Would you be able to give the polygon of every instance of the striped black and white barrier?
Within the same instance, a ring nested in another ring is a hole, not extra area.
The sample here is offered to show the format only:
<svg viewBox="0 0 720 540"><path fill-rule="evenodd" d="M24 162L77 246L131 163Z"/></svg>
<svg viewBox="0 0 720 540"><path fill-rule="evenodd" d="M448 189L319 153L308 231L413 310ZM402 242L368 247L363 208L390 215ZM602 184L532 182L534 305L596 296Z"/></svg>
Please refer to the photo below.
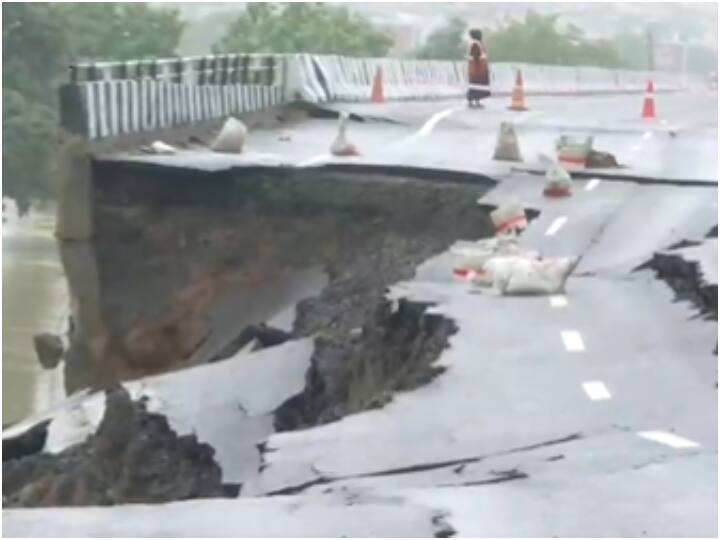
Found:
<svg viewBox="0 0 720 540"><path fill-rule="evenodd" d="M406 60L385 58L351 58L327 55L299 55L290 61L287 95L316 103L332 101L370 101L373 78L378 69L382 71L384 98L392 100L446 98L459 97L465 94L467 87L467 65L463 62ZM491 90L494 95L511 95L518 70L522 72L525 92L530 95L619 93L643 91L647 80L654 79L659 90L680 90L683 86L680 77L674 74L625 71L593 67L544 65L517 63L490 63Z"/></svg>
<svg viewBox="0 0 720 540"><path fill-rule="evenodd" d="M467 67L465 62L436 61L384 58L355 58L330 55L291 54L286 55L229 55L87 64L70 67L70 83L61 88L61 121L64 129L92 140L106 139L128 134L145 133L160 129L195 125L232 115L260 110L297 100L319 103L338 101L370 101L374 76L382 72L384 97L391 100L463 97L467 88ZM643 91L647 80L652 79L658 91L682 89L681 78L674 74L638 72L578 66L557 66L514 63L490 63L491 90L494 95L511 95L517 71L522 71L525 91L528 95L602 93Z"/></svg>
<svg viewBox="0 0 720 540"><path fill-rule="evenodd" d="M283 57L275 55L224 55L219 56L87 64L70 67L70 82L61 88L61 125L67 131L95 140L192 125L223 118L230 115L262 110L285 102L286 65Z"/></svg>

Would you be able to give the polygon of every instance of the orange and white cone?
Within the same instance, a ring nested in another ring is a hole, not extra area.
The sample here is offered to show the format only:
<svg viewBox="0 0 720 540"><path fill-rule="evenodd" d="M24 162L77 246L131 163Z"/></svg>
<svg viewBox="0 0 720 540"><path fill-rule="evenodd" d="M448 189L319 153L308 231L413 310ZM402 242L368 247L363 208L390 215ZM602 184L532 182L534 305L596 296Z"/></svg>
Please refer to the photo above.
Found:
<svg viewBox="0 0 720 540"><path fill-rule="evenodd" d="M342 112L340 115L338 133L336 138L330 147L330 151L332 155L340 157L359 156L360 154L355 145L351 143L347 140L346 131L349 116L347 112Z"/></svg>
<svg viewBox="0 0 720 540"><path fill-rule="evenodd" d="M383 103L384 101L383 81L382 68L378 66L373 80L371 92L371 102L376 103Z"/></svg>
<svg viewBox="0 0 720 540"><path fill-rule="evenodd" d="M654 99L654 85L652 80L649 80L647 84L645 96L643 103L642 114L642 119L655 119L656 117Z"/></svg>
<svg viewBox="0 0 720 540"><path fill-rule="evenodd" d="M511 104L507 109L514 111L524 111L528 110L524 102L524 91L522 75L520 70L517 70L515 85L512 91Z"/></svg>

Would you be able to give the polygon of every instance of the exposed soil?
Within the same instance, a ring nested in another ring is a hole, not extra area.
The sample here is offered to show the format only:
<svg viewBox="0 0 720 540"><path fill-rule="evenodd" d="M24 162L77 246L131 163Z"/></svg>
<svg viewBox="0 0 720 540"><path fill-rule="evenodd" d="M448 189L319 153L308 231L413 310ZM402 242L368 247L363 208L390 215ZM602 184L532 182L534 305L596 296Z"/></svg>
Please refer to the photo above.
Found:
<svg viewBox="0 0 720 540"><path fill-rule="evenodd" d="M427 313L428 305L404 300L398 302L395 310L388 300L380 302L355 332L345 333L334 328L315 339L315 349L306 378L306 386L303 392L285 402L276 412L275 427L280 431L302 428L333 421L355 412L383 406L390 401L395 392L414 389L427 383L445 370L433 364L447 346L449 337L457 331L455 323L440 315Z"/></svg>
<svg viewBox="0 0 720 540"><path fill-rule="evenodd" d="M210 446L198 442L194 434L179 437L169 426L164 416L147 412L142 402L132 402L126 390L119 388L107 392L105 413L97 432L82 443L71 447L58 454L36 453L3 462L3 507L16 507L107 505L131 503L156 503L206 497L220 497L226 493L221 482L221 470L213 457L214 451Z"/></svg>
<svg viewBox="0 0 720 540"><path fill-rule="evenodd" d="M62 257L78 309L65 367L68 393L84 387L107 388L117 382L224 358L239 343L245 343L244 328L269 320L295 291L287 291L293 275L318 267L331 281L319 298L301 303L293 336L308 336L317 332L344 333L360 325L379 302L387 285L411 276L417 264L447 248L455 239L473 240L493 233L487 211L476 203L494 182L482 177L425 171L422 179L402 175L403 171L320 168L245 167L215 172L127 163L94 162L94 241L83 260ZM303 297L301 293L292 300L291 307Z"/></svg>

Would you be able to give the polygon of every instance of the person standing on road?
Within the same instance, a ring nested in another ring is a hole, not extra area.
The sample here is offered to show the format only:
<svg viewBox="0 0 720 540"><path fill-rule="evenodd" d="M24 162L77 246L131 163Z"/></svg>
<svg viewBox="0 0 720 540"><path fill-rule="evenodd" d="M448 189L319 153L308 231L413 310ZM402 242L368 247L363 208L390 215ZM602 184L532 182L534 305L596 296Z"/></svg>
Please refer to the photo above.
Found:
<svg viewBox="0 0 720 540"><path fill-rule="evenodd" d="M484 108L479 101L490 96L489 75L489 67L487 53L484 43L482 41L482 32L478 29L472 29L468 32L471 39L468 55L468 86L467 97L469 108Z"/></svg>

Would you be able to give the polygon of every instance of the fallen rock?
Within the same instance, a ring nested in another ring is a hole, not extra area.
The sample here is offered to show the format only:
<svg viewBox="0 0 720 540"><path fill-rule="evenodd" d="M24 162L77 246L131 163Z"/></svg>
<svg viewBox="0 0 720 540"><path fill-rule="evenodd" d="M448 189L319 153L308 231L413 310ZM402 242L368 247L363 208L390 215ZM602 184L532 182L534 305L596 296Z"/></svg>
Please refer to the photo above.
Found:
<svg viewBox="0 0 720 540"><path fill-rule="evenodd" d="M3 463L3 496L8 507L69 506L104 505L136 503L157 503L207 497L222 497L224 492L221 480L221 469L213 458L214 452L210 446L198 442L195 435L178 436L169 426L165 416L147 412L143 402L132 402L127 391L121 387L107 392L105 414L95 434L82 443L71 447L58 454L39 453Z"/></svg>
<svg viewBox="0 0 720 540"><path fill-rule="evenodd" d="M34 346L37 357L40 364L44 369L53 369L58 365L65 352L64 344L60 336L50 333L42 333L34 335L33 340Z"/></svg>

